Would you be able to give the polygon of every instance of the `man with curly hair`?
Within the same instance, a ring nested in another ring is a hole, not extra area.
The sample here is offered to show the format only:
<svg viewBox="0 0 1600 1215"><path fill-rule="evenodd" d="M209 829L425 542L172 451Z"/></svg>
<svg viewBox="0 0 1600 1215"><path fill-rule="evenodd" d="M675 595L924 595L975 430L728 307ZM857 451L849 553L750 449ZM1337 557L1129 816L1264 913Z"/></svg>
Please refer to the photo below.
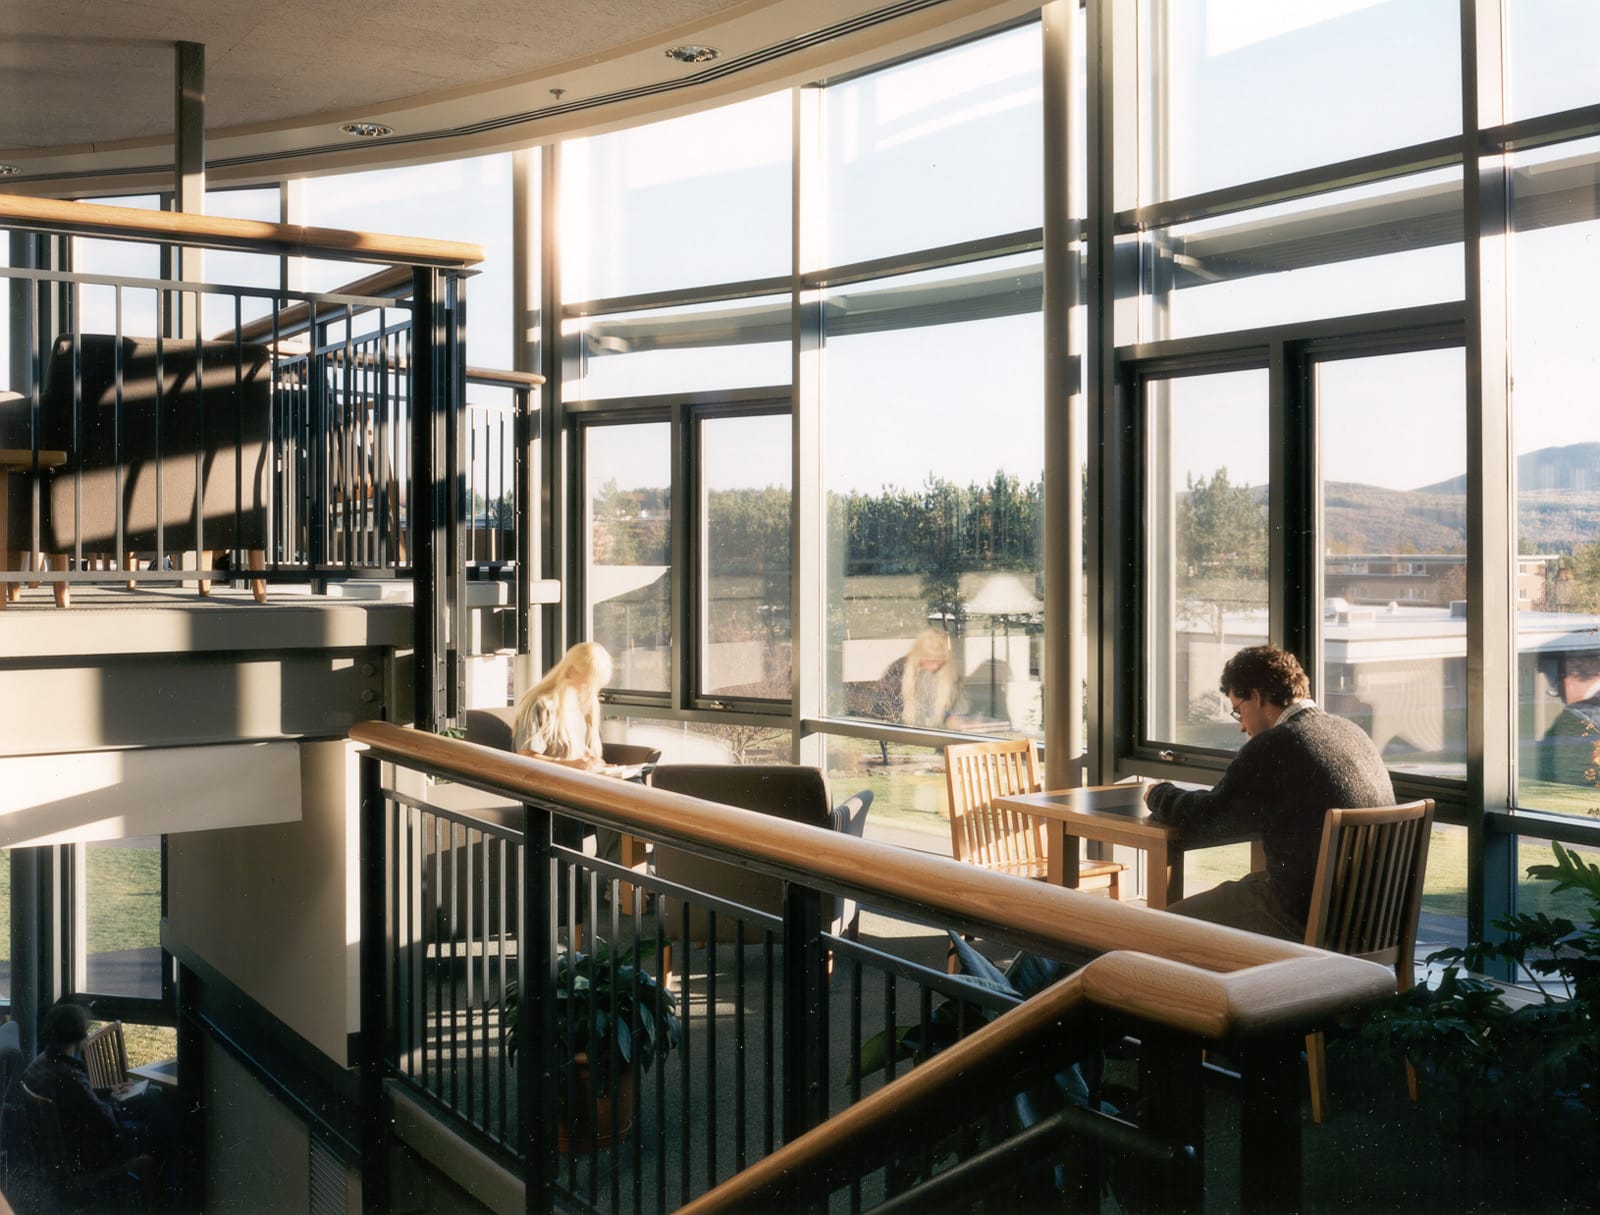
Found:
<svg viewBox="0 0 1600 1215"><path fill-rule="evenodd" d="M1155 784L1145 794L1154 820L1180 827L1188 845L1243 835L1261 837L1267 869L1179 901L1168 908L1175 913L1278 937L1303 940L1326 811L1333 808L1362 808L1394 805L1390 776L1372 739L1354 723L1322 712L1310 697L1307 677L1294 655L1270 644L1242 649L1224 665L1219 685L1248 739L1212 789L1181 789L1169 783Z"/></svg>

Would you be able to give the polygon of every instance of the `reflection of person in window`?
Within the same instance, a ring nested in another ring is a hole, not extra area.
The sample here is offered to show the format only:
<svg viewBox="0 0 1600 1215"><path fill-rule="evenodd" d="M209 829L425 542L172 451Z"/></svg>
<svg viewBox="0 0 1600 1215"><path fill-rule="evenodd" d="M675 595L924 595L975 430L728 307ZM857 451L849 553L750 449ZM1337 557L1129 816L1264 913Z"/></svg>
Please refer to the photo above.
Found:
<svg viewBox="0 0 1600 1215"><path fill-rule="evenodd" d="M513 727L514 743L519 753L583 770L598 771L606 766L602 757L599 693L612 676L612 660L604 647L593 641L574 644L556 665L518 700Z"/></svg>
<svg viewBox="0 0 1600 1215"><path fill-rule="evenodd" d="M1600 675L1600 650L1572 652L1561 656L1554 683L1565 707L1545 734L1540 751L1539 775L1542 779L1562 784L1592 786L1600 784Z"/></svg>
<svg viewBox="0 0 1600 1215"><path fill-rule="evenodd" d="M960 725L964 694L953 661L953 646L949 634L938 628L928 628L918 634L907 654L891 663L880 678L877 711L882 718L921 728L943 729Z"/></svg>

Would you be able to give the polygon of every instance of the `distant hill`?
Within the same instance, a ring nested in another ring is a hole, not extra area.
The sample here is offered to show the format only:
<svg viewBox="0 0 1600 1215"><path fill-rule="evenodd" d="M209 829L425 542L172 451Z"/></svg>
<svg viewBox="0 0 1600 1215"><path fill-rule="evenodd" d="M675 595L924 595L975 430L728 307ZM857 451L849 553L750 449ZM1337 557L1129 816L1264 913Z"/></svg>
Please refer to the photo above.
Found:
<svg viewBox="0 0 1600 1215"><path fill-rule="evenodd" d="M1588 442L1541 449L1518 456L1517 473L1519 492L1523 493L1551 491L1573 493L1600 494L1600 442ZM1465 474L1433 484L1420 487L1414 492L1423 493L1463 494L1467 491Z"/></svg>

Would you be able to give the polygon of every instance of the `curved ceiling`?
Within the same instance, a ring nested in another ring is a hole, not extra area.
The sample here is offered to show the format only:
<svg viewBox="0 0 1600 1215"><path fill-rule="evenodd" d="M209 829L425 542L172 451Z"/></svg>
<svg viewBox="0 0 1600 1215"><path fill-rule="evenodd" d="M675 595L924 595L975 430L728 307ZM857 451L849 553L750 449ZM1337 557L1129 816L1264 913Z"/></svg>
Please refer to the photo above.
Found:
<svg viewBox="0 0 1600 1215"><path fill-rule="evenodd" d="M507 147L667 114L759 88L770 88L966 33L1029 10L1033 5L962 0L462 0L403 0L358 6L317 0L25 0L0 7L0 158L22 170L0 188L29 193L142 188L171 175L176 41L203 44L207 170L217 181L289 176L353 165L428 160L453 152ZM680 63L664 52L683 42L714 47L721 53L712 64ZM383 123L394 135L361 143L338 129L350 120Z"/></svg>

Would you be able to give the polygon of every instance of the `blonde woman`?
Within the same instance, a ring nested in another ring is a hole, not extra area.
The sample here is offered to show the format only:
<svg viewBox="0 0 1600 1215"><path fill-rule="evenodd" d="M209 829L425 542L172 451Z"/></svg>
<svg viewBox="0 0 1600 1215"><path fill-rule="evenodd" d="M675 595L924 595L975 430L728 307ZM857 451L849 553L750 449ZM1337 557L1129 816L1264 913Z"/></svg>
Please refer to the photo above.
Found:
<svg viewBox="0 0 1600 1215"><path fill-rule="evenodd" d="M599 693L612 676L612 660L603 646L594 642L584 642L573 645L549 672L517 701L513 730L517 752L586 771L600 771L606 766L602 757Z"/></svg>
<svg viewBox="0 0 1600 1215"><path fill-rule="evenodd" d="M879 714L882 718L922 728L943 729L956 724L960 716L962 689L956 674L951 636L941 629L927 628L917 635L907 653L888 666L880 680Z"/></svg>

